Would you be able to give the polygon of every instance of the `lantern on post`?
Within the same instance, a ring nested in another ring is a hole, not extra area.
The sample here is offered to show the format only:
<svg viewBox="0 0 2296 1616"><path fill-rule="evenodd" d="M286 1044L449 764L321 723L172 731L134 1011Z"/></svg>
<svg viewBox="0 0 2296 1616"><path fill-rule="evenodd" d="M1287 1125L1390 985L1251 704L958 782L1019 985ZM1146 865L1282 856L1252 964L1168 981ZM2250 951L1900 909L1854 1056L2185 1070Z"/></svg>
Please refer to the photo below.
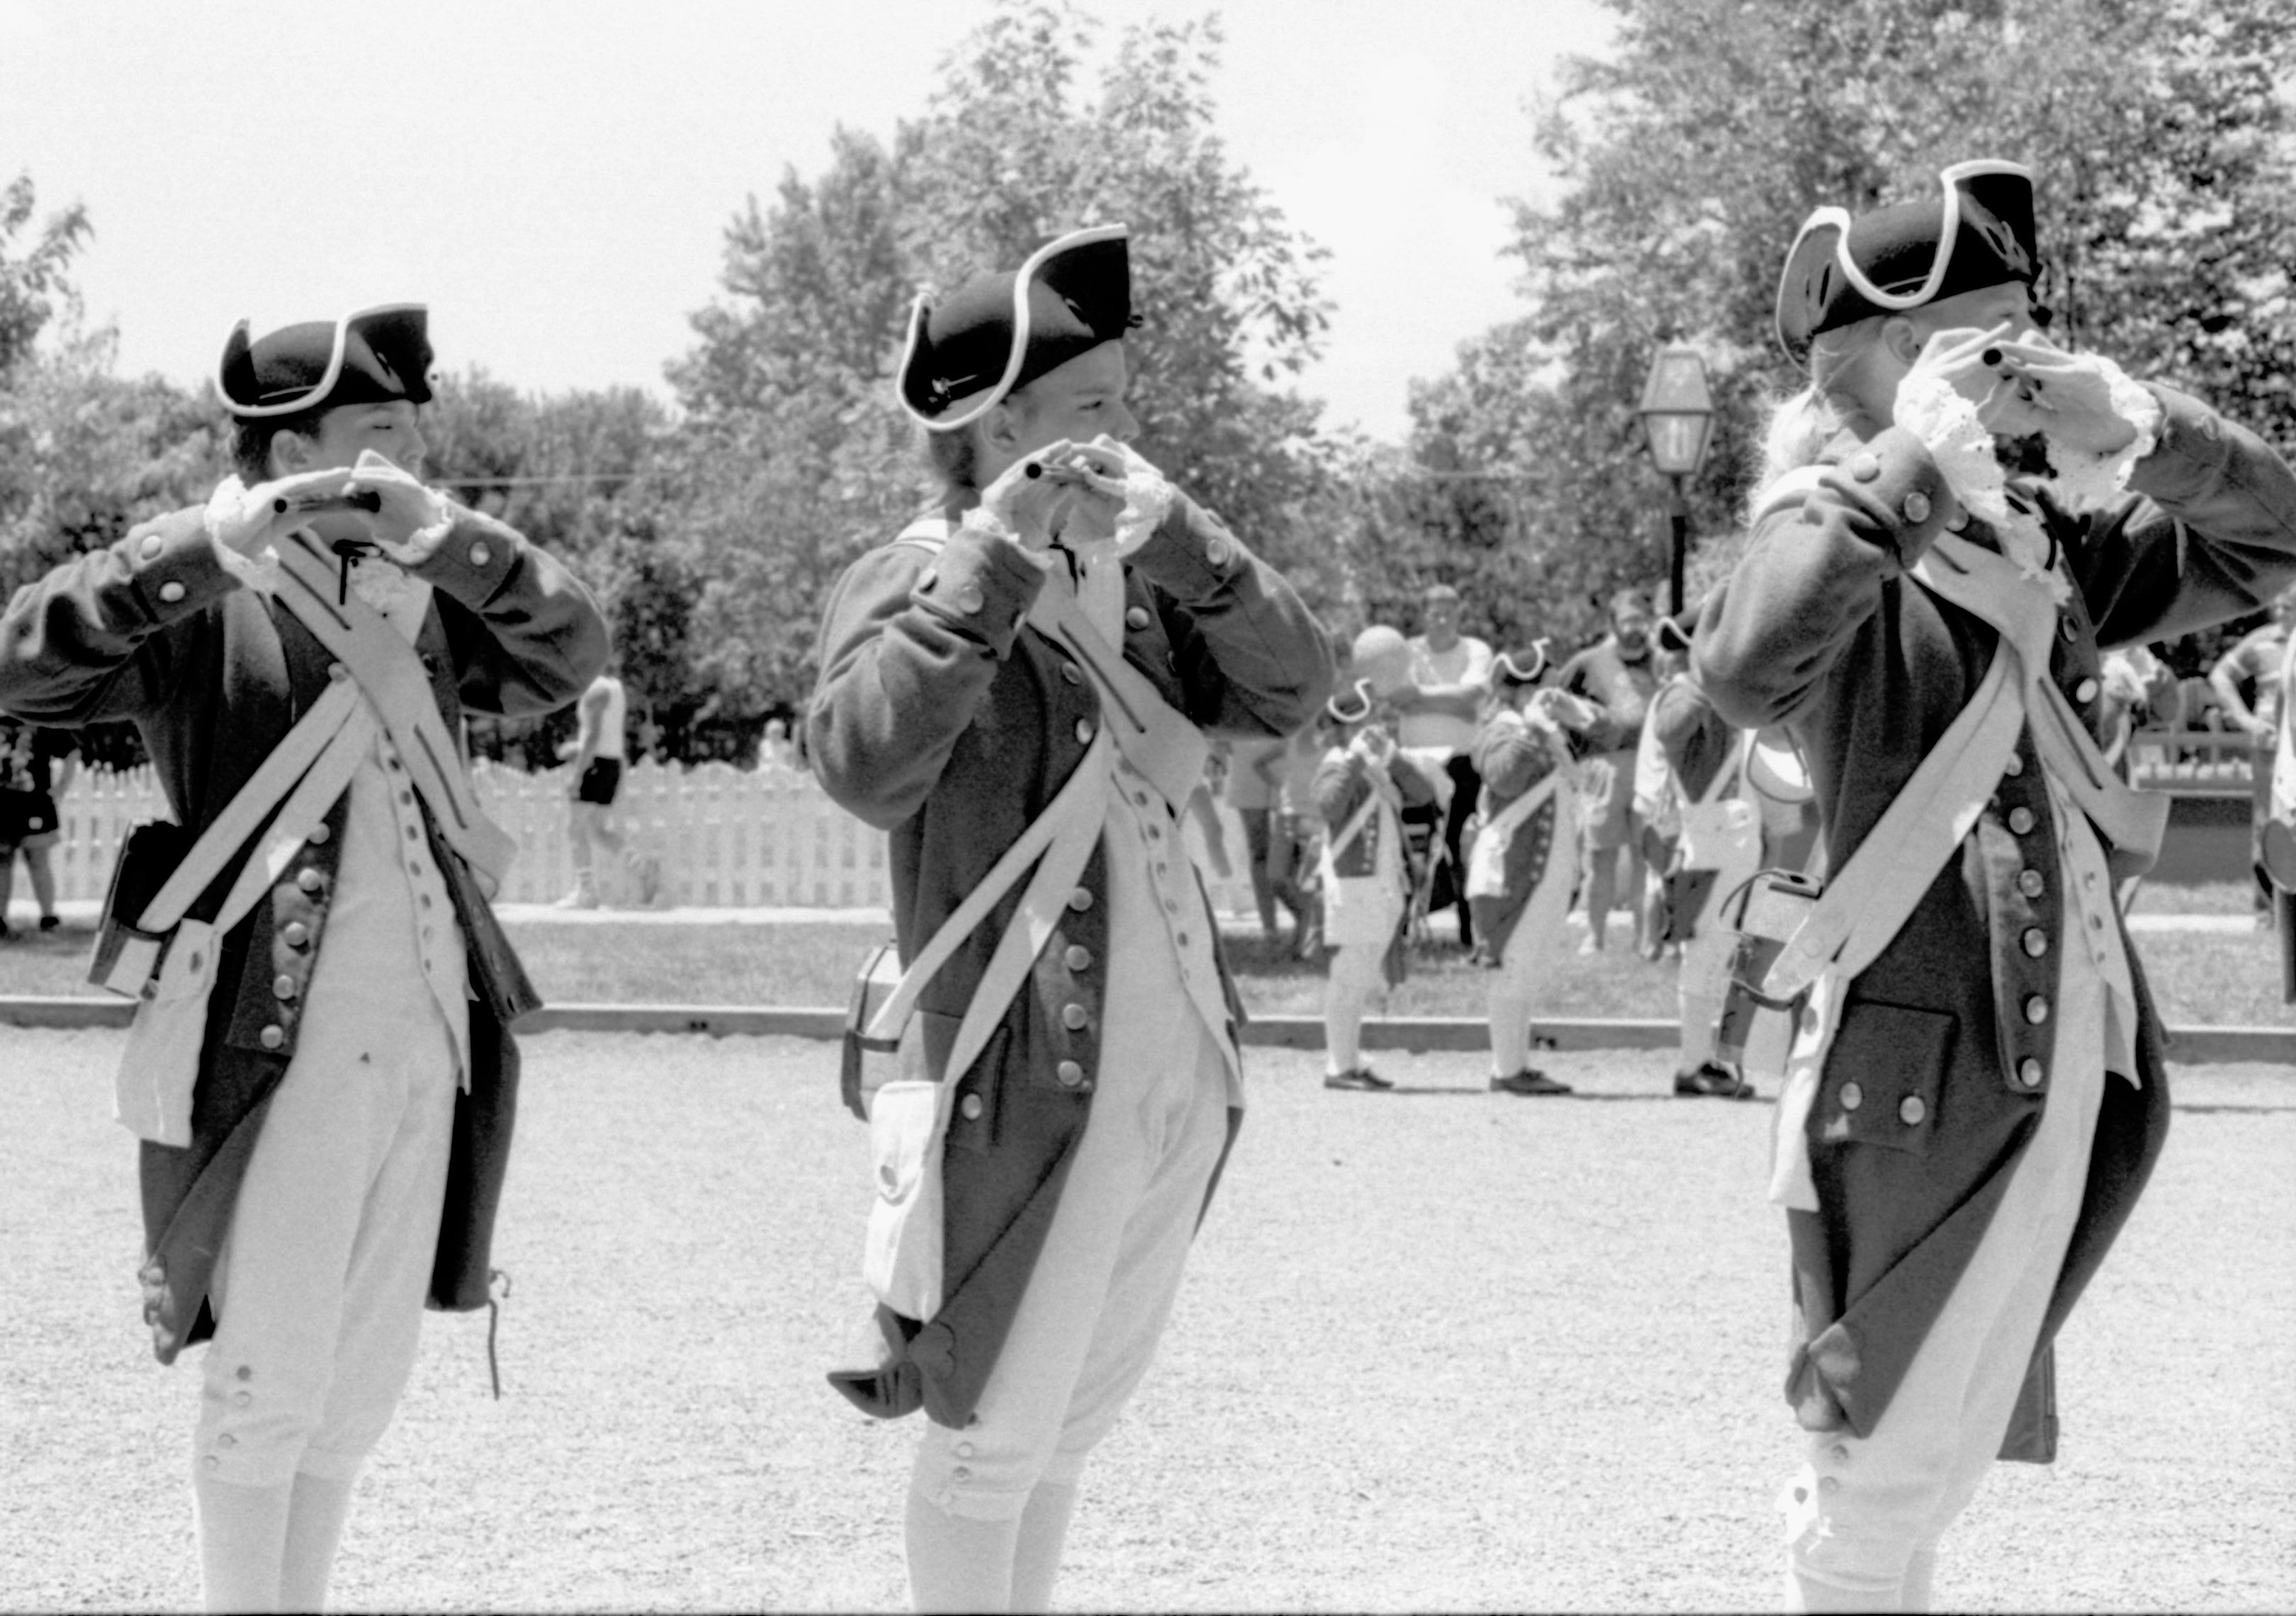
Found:
<svg viewBox="0 0 2296 1616"><path fill-rule="evenodd" d="M1704 361L1697 349L1683 343L1670 343L1659 349L1648 374L1638 409L1654 467L1670 482L1670 615L1679 614L1684 607L1685 562L1687 538L1686 480L1696 473L1707 451L1713 411Z"/></svg>

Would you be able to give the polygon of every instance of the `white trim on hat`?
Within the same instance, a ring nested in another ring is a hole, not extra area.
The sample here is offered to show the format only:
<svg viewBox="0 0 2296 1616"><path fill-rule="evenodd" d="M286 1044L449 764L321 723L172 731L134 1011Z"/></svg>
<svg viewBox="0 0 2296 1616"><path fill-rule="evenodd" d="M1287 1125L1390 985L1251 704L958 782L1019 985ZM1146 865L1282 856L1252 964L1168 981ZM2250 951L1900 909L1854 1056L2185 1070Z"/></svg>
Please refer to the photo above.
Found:
<svg viewBox="0 0 2296 1616"><path fill-rule="evenodd" d="M931 431L955 431L983 415L1011 391L1025 362L1030 331L1029 291L1038 271L1048 259L1077 247L1128 238L1128 225L1086 227L1052 241L1032 253L1013 277L1013 333L1006 364L1000 380L963 412L927 417L909 402L905 390L896 388L904 410ZM932 305L931 293L921 292L913 305L904 350L895 373L897 378L906 378Z"/></svg>
<svg viewBox="0 0 2296 1616"><path fill-rule="evenodd" d="M1774 301L1774 336L1790 355L1793 352L1778 316L1785 301L1787 282L1804 241L1813 231L1831 226L1837 230L1834 256L1838 267L1859 295L1880 309L1898 313L1931 302L1949 270L1961 220L1959 185L1962 180L1988 175L2011 175L2032 183L2032 171L2027 166L2005 160L1980 158L1951 165L1940 171L1941 221L1939 235L1930 268L1920 288L1910 293L1889 293L1875 285L1856 263L1848 247L1853 216L1845 208L1831 205L1817 208L1805 219L1785 257Z"/></svg>
<svg viewBox="0 0 2296 1616"><path fill-rule="evenodd" d="M339 380L345 357L348 331L353 322L384 314L428 311L426 303L399 302L368 307L342 315L335 321L332 350L327 368L319 381L292 401L274 405L242 405L232 399L226 381L225 366L233 344L227 338L225 352L226 360L219 360L217 374L217 392L228 412L238 418L255 419L297 413L312 407L311 400L326 397ZM242 331L250 332L248 346L250 365L256 339L251 334L251 320L243 317L234 329L234 336Z"/></svg>

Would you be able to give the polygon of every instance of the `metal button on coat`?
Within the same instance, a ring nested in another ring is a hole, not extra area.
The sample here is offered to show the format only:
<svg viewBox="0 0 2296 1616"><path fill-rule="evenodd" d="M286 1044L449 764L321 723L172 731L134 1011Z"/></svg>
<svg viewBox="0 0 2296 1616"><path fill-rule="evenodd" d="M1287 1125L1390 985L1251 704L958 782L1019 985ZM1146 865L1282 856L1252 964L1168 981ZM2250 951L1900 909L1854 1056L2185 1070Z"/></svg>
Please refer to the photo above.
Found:
<svg viewBox="0 0 2296 1616"><path fill-rule="evenodd" d="M2045 879L2038 870L2028 868L2020 872L2017 880L2018 890L2025 896L2031 898L2039 897L2046 888Z"/></svg>
<svg viewBox="0 0 2296 1616"><path fill-rule="evenodd" d="M1853 1080L1843 1084L1839 1095L1841 1106L1845 1112L1854 1112L1862 1105L1863 1096L1861 1085Z"/></svg>
<svg viewBox="0 0 2296 1616"><path fill-rule="evenodd" d="M340 682L349 677L349 671L346 665L339 661L330 663L327 671L329 678L332 681Z"/></svg>
<svg viewBox="0 0 2296 1616"><path fill-rule="evenodd" d="M1902 513L1907 521L1917 524L1925 521L1931 513L1931 504L1928 497L1918 489L1906 494L1901 506Z"/></svg>
<svg viewBox="0 0 2296 1616"><path fill-rule="evenodd" d="M316 894L324 884L324 877L316 869L306 868L297 875L297 887L307 894Z"/></svg>
<svg viewBox="0 0 2296 1616"><path fill-rule="evenodd" d="M276 1050L283 1045L285 1034L283 1028L275 1024L262 1027L258 1034L258 1041L263 1047L269 1050Z"/></svg>
<svg viewBox="0 0 2296 1616"><path fill-rule="evenodd" d="M332 832L327 824L322 823L312 827L306 839L310 845L323 845L331 839Z"/></svg>
<svg viewBox="0 0 2296 1616"><path fill-rule="evenodd" d="M2085 677L2079 684L2074 691L2075 699L2079 702L2085 704L2094 701L2097 697L2100 687L2098 681L2093 677Z"/></svg>
<svg viewBox="0 0 2296 1616"><path fill-rule="evenodd" d="M966 584L960 587L955 597L955 603L961 612L966 615L977 615L985 606L985 595L977 585Z"/></svg>
<svg viewBox="0 0 2296 1616"><path fill-rule="evenodd" d="M968 1094L963 1097L959 1108L964 1117L969 1120L977 1120L981 1115L984 1108L982 1100L978 1094Z"/></svg>
<svg viewBox="0 0 2296 1616"><path fill-rule="evenodd" d="M485 568L492 560L490 549L482 540L472 544L468 550L468 558L471 565L477 568Z"/></svg>
<svg viewBox="0 0 2296 1616"><path fill-rule="evenodd" d="M143 557L147 560L155 559L165 550L165 540L160 535L154 534L146 537L141 543L140 551Z"/></svg>
<svg viewBox="0 0 2296 1616"><path fill-rule="evenodd" d="M1204 556L1207 562L1215 569L1225 568L1230 558L1230 547L1225 539L1215 537L1207 541L1204 550Z"/></svg>
<svg viewBox="0 0 2296 1616"><path fill-rule="evenodd" d="M295 998L298 989L296 979L291 974L282 973L275 978L273 986L274 997L282 1001L291 1001Z"/></svg>
<svg viewBox="0 0 2296 1616"><path fill-rule="evenodd" d="M1074 733L1078 742L1088 744L1091 741L1095 733L1095 726L1089 719L1080 718L1076 723Z"/></svg>
<svg viewBox="0 0 2296 1616"><path fill-rule="evenodd" d="M1071 1030L1080 1030L1087 1025L1090 1014L1082 1004L1070 1003L1062 1009L1062 1019L1065 1027Z"/></svg>
<svg viewBox="0 0 2296 1616"><path fill-rule="evenodd" d="M1923 1100L1917 1095L1907 1095L1901 1103L1898 1113L1902 1121L1908 1126L1917 1125L1923 1121L1926 1114L1926 1108Z"/></svg>
<svg viewBox="0 0 2296 1616"><path fill-rule="evenodd" d="M2005 775L2013 777L2021 775L2025 767L2021 755L2012 753L2005 766Z"/></svg>
<svg viewBox="0 0 2296 1616"><path fill-rule="evenodd" d="M1064 951L1064 962L1070 971L1075 972L1086 970L1093 964L1093 956L1089 949L1080 945L1071 945Z"/></svg>
<svg viewBox="0 0 2296 1616"><path fill-rule="evenodd" d="M1063 1086L1074 1087L1081 1084L1085 1073L1079 1062L1070 1060L1059 1062L1055 1070L1058 1081Z"/></svg>
<svg viewBox="0 0 2296 1616"><path fill-rule="evenodd" d="M309 938L308 929L301 921L289 922L282 930L282 937L291 947L301 948L307 945Z"/></svg>
<svg viewBox="0 0 2296 1616"><path fill-rule="evenodd" d="M186 592L184 585L178 581L171 580L160 586L158 597L164 603L172 604L184 600Z"/></svg>
<svg viewBox="0 0 2296 1616"><path fill-rule="evenodd" d="M1082 676L1079 669L1074 663L1063 662L1061 666L1061 673L1063 679L1072 685L1080 684Z"/></svg>
<svg viewBox="0 0 2296 1616"><path fill-rule="evenodd" d="M2021 936L2021 944L2027 956L2037 958L2046 956L2048 947L2048 938L2046 933L2039 928L2027 928Z"/></svg>
<svg viewBox="0 0 2296 1616"><path fill-rule="evenodd" d="M1846 468L1852 478L1858 482L1872 482L1879 477L1881 468L1878 458L1871 453L1860 453L1848 461Z"/></svg>
<svg viewBox="0 0 2296 1616"><path fill-rule="evenodd" d="M1971 518L1966 510L1956 510L1953 515L1948 519L1945 525L1949 531L1957 534L1964 532L1968 528Z"/></svg>
<svg viewBox="0 0 2296 1616"><path fill-rule="evenodd" d="M2021 835L2030 832L2035 824L2035 816L2029 808L2021 805L2012 809L2006 820L2013 833Z"/></svg>
<svg viewBox="0 0 2296 1616"><path fill-rule="evenodd" d="M2028 1056L2019 1062L2017 1072L2020 1080L2026 1087L2038 1087L2044 1079L2044 1066L2038 1059Z"/></svg>
<svg viewBox="0 0 2296 1616"><path fill-rule="evenodd" d="M918 587L920 593L931 593L937 582L937 570L929 566L921 575Z"/></svg>
<svg viewBox="0 0 2296 1616"><path fill-rule="evenodd" d="M2037 1026L2046 1023L2048 1019L2050 1011L2048 1003L2045 996L2034 995L2024 1000L2023 1013L2029 1023Z"/></svg>
<svg viewBox="0 0 2296 1616"><path fill-rule="evenodd" d="M2059 627L2061 637L2070 643L2077 638L2078 629L2074 619L2070 616L2061 617Z"/></svg>
<svg viewBox="0 0 2296 1616"><path fill-rule="evenodd" d="M1094 896L1088 888L1079 887L1072 891L1068 900L1069 909L1080 913L1090 909L1094 902Z"/></svg>
<svg viewBox="0 0 2296 1616"><path fill-rule="evenodd" d="M1125 621L1128 628L1134 630L1144 629L1149 626L1150 614L1145 608L1135 605L1128 608L1125 613Z"/></svg>

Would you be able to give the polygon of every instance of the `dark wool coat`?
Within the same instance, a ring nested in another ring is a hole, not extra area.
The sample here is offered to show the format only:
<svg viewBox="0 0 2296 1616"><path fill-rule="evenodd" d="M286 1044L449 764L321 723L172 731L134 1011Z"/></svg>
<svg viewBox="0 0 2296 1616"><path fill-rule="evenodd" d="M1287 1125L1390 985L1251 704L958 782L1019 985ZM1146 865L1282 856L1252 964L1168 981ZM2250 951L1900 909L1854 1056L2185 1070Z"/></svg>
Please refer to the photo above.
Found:
<svg viewBox="0 0 2296 1616"><path fill-rule="evenodd" d="M59 727L131 718L142 734L176 822L194 839L222 810L330 680L330 653L285 608L273 605L223 568L196 507L163 516L19 589L0 621L0 710ZM156 1354L165 1363L215 1328L209 1284L270 1098L296 1050L303 992L324 942L348 792L269 891L226 937L209 1013L187 1148L143 1143L140 1165L147 1255L141 1275ZM464 709L513 718L544 715L577 699L606 658L605 627L589 595L562 564L496 521L457 508L455 528L414 575L433 586L432 607L415 644L450 733L459 735ZM509 1023L540 1003L470 870L439 834L424 805L430 844L466 939L472 987L469 1090L459 1096L440 1239L428 1300L437 1308L472 1309L487 1301L490 1237L509 1151L519 1067ZM239 870L235 860L190 910L203 920L216 915Z"/></svg>
<svg viewBox="0 0 2296 1616"><path fill-rule="evenodd" d="M1503 865L1504 895L1472 899L1477 961L1494 970L1503 966L1505 948L1551 857L1577 858L1576 845L1555 843L1554 832L1560 815L1558 802L1550 797L1512 834ZM1503 708L1491 711L1480 726L1472 753L1480 782L1479 825L1488 826L1513 802L1540 783L1556 767L1570 767L1571 759L1557 760L1554 743L1516 711ZM1573 737L1565 747L1586 747L1586 737ZM1596 734L1606 741L1616 734L1614 727Z"/></svg>
<svg viewBox="0 0 2296 1616"><path fill-rule="evenodd" d="M2052 808L2029 729L1989 806L1887 949L1849 985L1806 1131L1820 1210L1791 1213L1799 1334L1787 1392L1805 1426L1870 1433L1978 1243L2050 1094L2054 999L2070 905L2061 890ZM1975 689L1995 651L1995 631L1902 577L1944 528L1996 546L1984 522L1965 517L1921 442L1894 427L1861 444L1847 433L1830 447L1815 493L1760 518L1741 564L1704 608L1692 648L1695 677L1728 720L1742 726L1788 723L1809 766L1834 864L1845 863ZM2154 388L2164 411L2155 450L2133 467L2129 496L2109 511L2075 515L2044 501L2046 528L2062 548L2075 587L2060 620L2048 675L2094 726L2100 707L2099 647L2169 637L2254 610L2296 578L2296 475L2257 438L2181 393ZM2038 1362L2133 1207L2165 1137L2169 1105L2160 1029L2138 973L2137 1086L2106 1082L2083 1206L2039 1338ZM1861 1084L1864 1104L1844 1109L1841 1085Z"/></svg>
<svg viewBox="0 0 2296 1616"><path fill-rule="evenodd" d="M810 757L829 795L866 822L887 830L899 956L910 960L1067 781L1103 719L1091 679L1057 645L1022 622L1046 576L1011 542L957 527L937 554L898 542L868 553L846 571L825 610L819 680L807 718ZM941 1425L968 1424L997 1358L1053 1217L1093 1101L1108 947L1104 853L1095 845L1064 917L980 1056L964 1073L941 1070L973 992L1022 894L1016 883L919 998L925 1070L913 1075L959 1084L944 1151L946 1299L933 1320L879 1317L893 1356L875 1372L832 1377L840 1390L871 1413L895 1416L921 1407ZM1333 669L1327 636L1288 586L1210 514L1182 496L1160 529L1127 560L1124 656L1179 713L1213 734L1279 736L1302 726L1327 697Z"/></svg>

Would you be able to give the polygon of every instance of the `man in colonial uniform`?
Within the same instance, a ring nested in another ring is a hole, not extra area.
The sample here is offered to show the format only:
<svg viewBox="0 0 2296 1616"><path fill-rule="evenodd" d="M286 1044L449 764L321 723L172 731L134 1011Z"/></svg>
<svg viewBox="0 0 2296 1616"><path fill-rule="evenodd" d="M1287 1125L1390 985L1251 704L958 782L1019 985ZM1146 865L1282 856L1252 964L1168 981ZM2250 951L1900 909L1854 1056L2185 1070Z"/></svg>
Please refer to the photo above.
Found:
<svg viewBox="0 0 2296 1616"><path fill-rule="evenodd" d="M2112 896L2116 876L2144 866L2159 838L2164 807L2121 786L2096 747L2100 646L2169 637L2257 609L2296 576L2296 475L2254 435L2178 390L2131 381L2107 359L2062 351L2033 329L2038 260L2030 174L2012 162L1954 166L1928 197L1861 216L1821 208L1793 242L1777 297L1778 335L1814 384L1780 412L1747 552L1701 615L1692 652L1699 683L1733 725L1787 724L1809 764L1831 862L1828 884L1759 984L1774 1002L1807 996L1781 1101L1774 1198L1787 1209L1800 1326L1787 1390L1810 1444L1786 1495L1790 1599L1798 1608L1927 1609L1938 1543L1997 1456L2051 1456L2050 1344L2142 1191L2169 1119L2159 1027ZM1996 438L2018 440L2031 472L2008 475Z"/></svg>
<svg viewBox="0 0 2296 1616"><path fill-rule="evenodd" d="M1083 1464L1145 1372L1241 1107L1236 1005L1176 816L1201 772L1206 733L1279 736L1304 724L1328 693L1332 657L1325 636L1290 587L1234 534L1131 451L1125 332L1132 321L1127 232L1113 226L1077 231L1034 252L1017 272L980 275L915 306L898 386L945 490L930 514L850 567L827 605L808 729L810 757L832 798L888 833L903 981L882 1019L899 1042L900 1079L875 1091L870 1119L881 1178L866 1270L879 1298L884 1361L832 1380L873 1414L928 1413L907 1503L906 1545L913 1594L920 1609L1039 1608L1049 1597Z"/></svg>
<svg viewBox="0 0 2296 1616"><path fill-rule="evenodd" d="M209 1336L193 1471L206 1602L216 1610L320 1609L357 1472L390 1420L413 1365L423 1306L470 1310L488 1301L489 1241L508 1151L518 1067L508 1024L538 1002L487 903L510 844L475 807L458 749L462 711L538 717L574 701L605 657L606 631L591 598L565 569L511 529L423 487L419 406L430 398L426 311L400 304L228 340L218 380L239 469L207 504L160 517L20 589L0 620L0 708L45 725L134 720L154 762L176 824L142 827L116 880L102 964L108 982L140 997L119 1087L119 1116L142 1136L145 1315L161 1362Z"/></svg>

